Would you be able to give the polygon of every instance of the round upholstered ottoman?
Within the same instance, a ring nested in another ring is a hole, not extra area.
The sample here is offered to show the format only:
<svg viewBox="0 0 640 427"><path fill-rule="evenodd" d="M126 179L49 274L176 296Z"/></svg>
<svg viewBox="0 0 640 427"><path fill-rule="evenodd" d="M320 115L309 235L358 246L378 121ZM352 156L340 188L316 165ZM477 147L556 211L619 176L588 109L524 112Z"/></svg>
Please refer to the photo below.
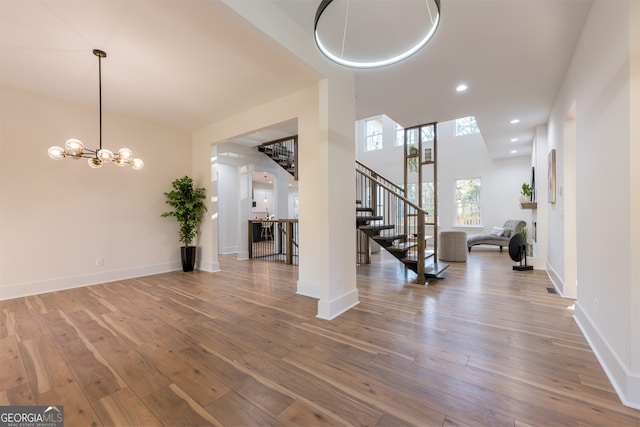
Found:
<svg viewBox="0 0 640 427"><path fill-rule="evenodd" d="M439 252L438 256L440 260L455 262L466 262L467 258L467 236L466 232L460 231L442 231L439 235Z"/></svg>

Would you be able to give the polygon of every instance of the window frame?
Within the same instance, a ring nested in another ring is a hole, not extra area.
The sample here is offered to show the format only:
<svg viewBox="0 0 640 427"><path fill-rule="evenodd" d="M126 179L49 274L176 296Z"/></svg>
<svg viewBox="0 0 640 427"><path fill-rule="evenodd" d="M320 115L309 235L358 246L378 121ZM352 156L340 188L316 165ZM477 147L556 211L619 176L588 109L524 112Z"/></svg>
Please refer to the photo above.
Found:
<svg viewBox="0 0 640 427"><path fill-rule="evenodd" d="M384 133L384 121L382 116L370 118L365 120L365 127L364 131L365 135L364 151L367 152L375 151L383 149ZM380 122L380 129L379 133L370 133L369 122ZM375 144L371 141L379 137L379 143L374 145Z"/></svg>
<svg viewBox="0 0 640 427"><path fill-rule="evenodd" d="M405 130L402 126L397 123L394 122L394 147L400 147L404 146L404 140ZM400 138L397 137L400 135Z"/></svg>
<svg viewBox="0 0 640 427"><path fill-rule="evenodd" d="M454 180L454 210L453 227L482 228L482 177L473 177L471 178L459 178ZM466 181L473 181L478 180L478 191L477 200L473 202L465 201L460 202L458 195L459 182ZM475 209L467 207L470 203L476 207ZM469 215L469 212L477 212L477 215ZM464 218L463 223L460 223L460 218Z"/></svg>
<svg viewBox="0 0 640 427"><path fill-rule="evenodd" d="M467 116L455 120L454 133L455 137L479 134L480 130L476 120L474 116Z"/></svg>

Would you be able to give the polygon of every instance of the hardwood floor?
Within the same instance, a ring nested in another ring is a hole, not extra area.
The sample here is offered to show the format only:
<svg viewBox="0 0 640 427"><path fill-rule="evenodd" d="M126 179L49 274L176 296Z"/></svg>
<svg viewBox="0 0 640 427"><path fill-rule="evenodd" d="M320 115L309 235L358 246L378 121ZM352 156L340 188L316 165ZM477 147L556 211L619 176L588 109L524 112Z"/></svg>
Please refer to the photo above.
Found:
<svg viewBox="0 0 640 427"><path fill-rule="evenodd" d="M549 281L543 271L514 272L508 255L491 249L473 249L467 263L452 263L443 279L425 287L410 283L414 276L393 259L377 254L372 265L357 268L360 305L332 321L316 319L317 300L296 295L297 267L254 261L237 261L231 256L221 256L222 273L168 273L0 302L0 405L64 405L65 426L114 425L118 426L193 425L253 426L257 425L319 426L332 425L395 426L557 426L640 426L640 411L623 407L572 318L572 301L548 293Z"/></svg>

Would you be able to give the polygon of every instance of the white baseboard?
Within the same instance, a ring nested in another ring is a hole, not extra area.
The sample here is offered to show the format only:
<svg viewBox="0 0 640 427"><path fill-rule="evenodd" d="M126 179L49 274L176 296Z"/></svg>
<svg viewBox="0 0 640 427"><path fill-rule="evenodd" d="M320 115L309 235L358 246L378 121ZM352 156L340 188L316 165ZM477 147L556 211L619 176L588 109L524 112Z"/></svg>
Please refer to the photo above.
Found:
<svg viewBox="0 0 640 427"><path fill-rule="evenodd" d="M230 254L238 252L238 247L236 244L235 246L225 247L220 249L220 253L223 254Z"/></svg>
<svg viewBox="0 0 640 427"><path fill-rule="evenodd" d="M337 317L351 308L359 304L358 295L358 289L353 289L353 290L339 297L329 301L320 299L318 302L318 313L316 317L327 320L331 320Z"/></svg>
<svg viewBox="0 0 640 427"><path fill-rule="evenodd" d="M553 268L547 263L546 266L546 271L549 279L553 285L555 289L557 294L564 298L563 291L563 281Z"/></svg>
<svg viewBox="0 0 640 427"><path fill-rule="evenodd" d="M631 373L608 343L605 337L599 332L597 327L591 320L588 315L582 308L578 300L575 305L574 319L585 337L623 404L634 409L640 409L640 375Z"/></svg>
<svg viewBox="0 0 640 427"><path fill-rule="evenodd" d="M219 262L198 262L196 266L197 269L208 272L219 272L220 270L220 266Z"/></svg>
<svg viewBox="0 0 640 427"><path fill-rule="evenodd" d="M145 266L128 269L99 272L99 273L49 279L40 281L14 284L0 288L0 300L10 299L45 293L75 288L145 276L179 270L182 268L180 262Z"/></svg>
<svg viewBox="0 0 640 427"><path fill-rule="evenodd" d="M240 251L238 252L237 253L237 260L248 260L249 258L249 252L247 251Z"/></svg>

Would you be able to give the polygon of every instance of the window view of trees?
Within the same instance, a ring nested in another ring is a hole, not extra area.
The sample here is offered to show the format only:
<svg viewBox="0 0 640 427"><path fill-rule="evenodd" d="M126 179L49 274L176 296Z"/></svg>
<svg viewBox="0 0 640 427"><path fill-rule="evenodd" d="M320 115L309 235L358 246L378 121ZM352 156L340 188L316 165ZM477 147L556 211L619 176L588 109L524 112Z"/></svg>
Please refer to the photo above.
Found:
<svg viewBox="0 0 640 427"><path fill-rule="evenodd" d="M429 181L427 182L423 182L422 189L422 204L421 208L427 212L426 221L432 224L434 217L434 212L435 208L434 199L434 188L433 181ZM409 183L407 189L407 198L413 203L417 205L418 203L417 191L417 187L418 187L416 183Z"/></svg>
<svg viewBox="0 0 640 427"><path fill-rule="evenodd" d="M366 133L365 150L368 151L378 150L383 148L383 121L382 117L366 120Z"/></svg>
<svg viewBox="0 0 640 427"><path fill-rule="evenodd" d="M422 140L423 142L428 141L434 141L434 129L435 127L431 125L432 126L423 126L420 128L422 132Z"/></svg>
<svg viewBox="0 0 640 427"><path fill-rule="evenodd" d="M394 146L402 146L404 143L404 128L397 123L394 123Z"/></svg>
<svg viewBox="0 0 640 427"><path fill-rule="evenodd" d="M430 223L434 223L434 213L435 209L434 198L434 184L432 180L428 182L423 182L422 189L422 209L427 212L426 218L426 222Z"/></svg>
<svg viewBox="0 0 640 427"><path fill-rule="evenodd" d="M474 178L472 179L466 179L456 180L456 225L467 226L477 226L481 225L481 178Z"/></svg>
<svg viewBox="0 0 640 427"><path fill-rule="evenodd" d="M455 135L458 136L468 135L478 133L480 132L476 120L474 116L467 117L456 119L455 124Z"/></svg>

